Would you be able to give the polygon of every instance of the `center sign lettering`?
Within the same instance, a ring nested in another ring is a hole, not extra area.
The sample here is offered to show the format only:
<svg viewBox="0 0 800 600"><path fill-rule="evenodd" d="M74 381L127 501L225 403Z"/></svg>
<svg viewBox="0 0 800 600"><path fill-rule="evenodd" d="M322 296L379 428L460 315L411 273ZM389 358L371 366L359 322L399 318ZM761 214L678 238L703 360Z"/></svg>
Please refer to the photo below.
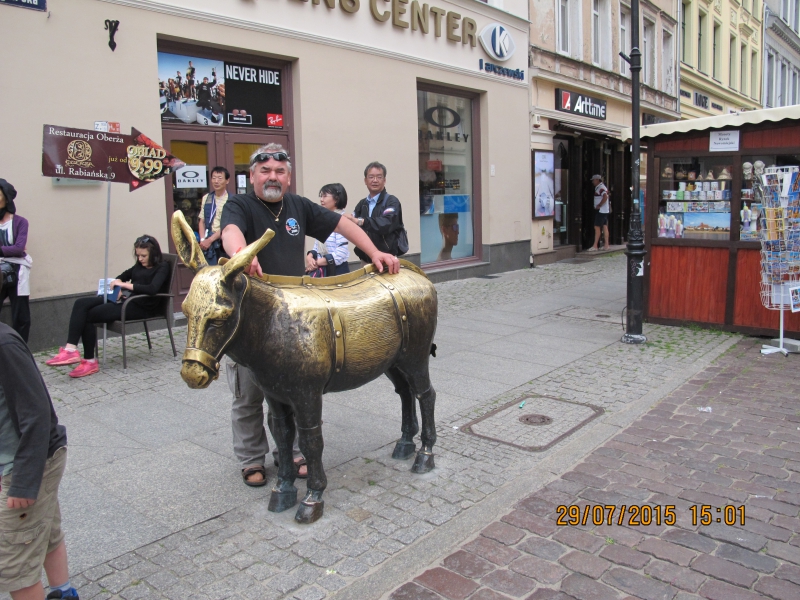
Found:
<svg viewBox="0 0 800 600"><path fill-rule="evenodd" d="M605 120L607 105L606 101L590 97L579 93L556 88L556 97L555 108L560 111L583 116L589 117L600 120Z"/></svg>
<svg viewBox="0 0 800 600"><path fill-rule="evenodd" d="M443 33L449 41L462 43L475 47L477 43L477 25L475 20L453 11L412 0L364 0L369 2L369 7L372 17L379 22L386 22L391 20L393 26L402 29L418 30L427 35L433 29L435 37L441 37ZM361 0L338 0L340 8L347 13L355 13L361 8ZM318 5L322 2L329 9L335 9L337 0L311 0L311 4ZM307 2L310 0L296 0L295 1Z"/></svg>

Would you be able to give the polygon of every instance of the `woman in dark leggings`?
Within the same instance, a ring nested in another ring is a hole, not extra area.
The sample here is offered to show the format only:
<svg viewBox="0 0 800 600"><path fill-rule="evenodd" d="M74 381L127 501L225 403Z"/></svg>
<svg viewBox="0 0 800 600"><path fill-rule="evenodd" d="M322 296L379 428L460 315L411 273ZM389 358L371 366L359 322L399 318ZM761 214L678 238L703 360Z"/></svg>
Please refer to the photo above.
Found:
<svg viewBox="0 0 800 600"><path fill-rule="evenodd" d="M145 235L134 241L134 253L137 260L134 266L120 274L110 285L111 290L119 286L122 290L117 301L104 303L102 295L78 299L74 304L70 320L67 344L59 350L58 354L45 363L51 366L57 366L75 364L79 365L68 374L74 378L87 376L99 372L99 365L95 355L95 348L97 339L96 323L109 323L121 319L122 303L127 296L135 295L152 295L162 292L169 279L170 271L168 262L162 260L162 254L159 244L155 238ZM129 303L126 309L126 319L139 319L151 316L159 309L161 298L139 300ZM83 341L84 357L82 360L76 345Z"/></svg>

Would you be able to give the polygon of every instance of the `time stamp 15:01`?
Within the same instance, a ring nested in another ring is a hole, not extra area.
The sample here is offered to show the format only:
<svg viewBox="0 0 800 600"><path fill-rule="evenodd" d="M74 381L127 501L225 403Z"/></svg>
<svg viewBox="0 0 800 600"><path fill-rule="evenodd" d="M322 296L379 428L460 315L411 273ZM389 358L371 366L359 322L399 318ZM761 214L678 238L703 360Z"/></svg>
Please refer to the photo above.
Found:
<svg viewBox="0 0 800 600"><path fill-rule="evenodd" d="M576 505L558 505L557 512L556 526L597 525L620 525L635 526L664 525L671 526L676 524L676 505L587 505L582 506ZM730 526L745 524L745 506L727 505L721 508L708 505L690 505L689 510L693 526L701 525L705 526L718 523Z"/></svg>

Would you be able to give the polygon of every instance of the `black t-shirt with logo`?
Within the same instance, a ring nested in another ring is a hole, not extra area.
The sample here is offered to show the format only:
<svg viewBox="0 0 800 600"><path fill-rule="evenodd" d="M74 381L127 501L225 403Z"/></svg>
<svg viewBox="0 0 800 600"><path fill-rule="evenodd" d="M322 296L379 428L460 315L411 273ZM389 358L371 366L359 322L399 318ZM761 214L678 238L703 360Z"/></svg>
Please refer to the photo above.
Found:
<svg viewBox="0 0 800 600"><path fill-rule="evenodd" d="M243 233L247 244L251 244L260 238L267 229L273 229L277 234L257 256L264 274L302 276L305 271L305 236L313 237L323 243L338 225L341 216L312 202L307 198L288 193L284 195L282 210L281 202L267 203L260 200L254 193L232 195L225 205L221 219L221 230L228 225L236 225ZM279 221L275 222L275 215L280 210Z"/></svg>

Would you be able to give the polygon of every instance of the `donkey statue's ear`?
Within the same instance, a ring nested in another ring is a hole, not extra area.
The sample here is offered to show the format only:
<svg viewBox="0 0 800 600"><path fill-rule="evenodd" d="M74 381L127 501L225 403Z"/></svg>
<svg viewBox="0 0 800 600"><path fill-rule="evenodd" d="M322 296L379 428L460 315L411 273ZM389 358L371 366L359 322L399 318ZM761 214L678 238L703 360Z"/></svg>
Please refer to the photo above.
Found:
<svg viewBox="0 0 800 600"><path fill-rule="evenodd" d="M200 246L190 226L187 222L182 211L178 210L173 213L171 225L172 238L182 262L195 274L201 269L208 266L207 262Z"/></svg>
<svg viewBox="0 0 800 600"><path fill-rule="evenodd" d="M252 243L236 254L228 261L223 266L223 272L224 276L227 281L232 281L250 265L256 256L271 240L276 233L271 229L267 229L260 239Z"/></svg>

